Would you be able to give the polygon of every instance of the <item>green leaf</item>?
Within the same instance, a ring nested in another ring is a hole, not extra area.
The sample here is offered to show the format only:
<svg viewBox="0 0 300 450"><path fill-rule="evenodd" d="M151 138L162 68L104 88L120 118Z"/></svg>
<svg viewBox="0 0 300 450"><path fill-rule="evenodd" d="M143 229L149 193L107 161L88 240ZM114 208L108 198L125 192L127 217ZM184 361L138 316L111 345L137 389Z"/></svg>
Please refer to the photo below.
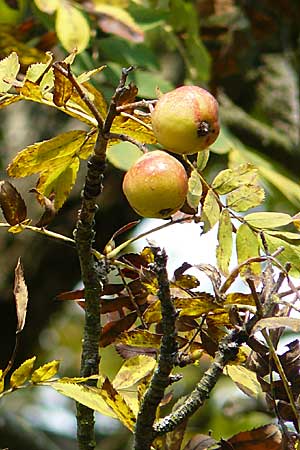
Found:
<svg viewBox="0 0 300 450"><path fill-rule="evenodd" d="M253 185L257 184L258 174L256 168L250 164L242 164L232 169L226 169L218 173L211 185L213 189L221 195L226 194L244 185Z"/></svg>
<svg viewBox="0 0 300 450"><path fill-rule="evenodd" d="M67 51L72 52L76 48L78 53L81 53L88 45L90 38L90 30L89 23L81 12L69 2L64 2L60 1L56 13L55 29L59 40Z"/></svg>
<svg viewBox="0 0 300 450"><path fill-rule="evenodd" d="M209 149L205 149L197 153L197 167L198 171L203 171L205 168L209 159L210 154L210 150Z"/></svg>
<svg viewBox="0 0 300 450"><path fill-rule="evenodd" d="M218 232L218 245L216 251L216 257L219 270L227 277L229 273L229 266L232 253L232 247L233 243L232 236L232 227L231 218L228 210L223 208L220 218Z"/></svg>
<svg viewBox="0 0 300 450"><path fill-rule="evenodd" d="M10 385L12 389L14 389L22 385L29 379L32 372L36 358L35 356L31 358L22 363L12 374L10 380Z"/></svg>
<svg viewBox="0 0 300 450"><path fill-rule="evenodd" d="M125 361L118 372L113 381L113 385L115 389L125 389L134 385L143 378L148 375L152 372L156 365L156 360L149 356L143 355L139 355Z"/></svg>
<svg viewBox="0 0 300 450"><path fill-rule="evenodd" d="M244 219L248 224L256 228L265 229L270 229L279 227L284 226L289 224L293 221L292 217L288 214L284 213L268 212L261 212L257 213L252 213L245 216Z"/></svg>
<svg viewBox="0 0 300 450"><path fill-rule="evenodd" d="M57 372L59 368L60 361L54 360L52 361L47 363L43 365L34 371L31 377L31 380L34 384L46 381L53 377Z"/></svg>
<svg viewBox="0 0 300 450"><path fill-rule="evenodd" d="M247 160L256 166L259 172L259 176L263 178L285 196L289 201L298 207L300 206L300 186L298 182L293 181L294 176L290 173L281 165L274 161L274 159L269 158L251 149L251 151L244 148L242 144L235 150L230 152L229 159L230 164Z"/></svg>
<svg viewBox="0 0 300 450"><path fill-rule="evenodd" d="M242 224L238 229L236 235L236 247L238 263L240 264L252 257L256 257L260 256L259 247L259 242L257 234L246 224ZM252 263L248 266L244 266L241 270L241 275L249 272L255 275L259 275L261 271L260 263Z"/></svg>
<svg viewBox="0 0 300 450"><path fill-rule="evenodd" d="M290 276L299 277L300 275L300 241L284 239L283 237L278 237L268 233L269 232L265 232L264 234L268 247L269 252L272 253L276 251L279 247L284 247L284 250L276 258L280 263L284 265L287 263L291 263L291 269L289 272Z"/></svg>
<svg viewBox="0 0 300 450"><path fill-rule="evenodd" d="M121 170L126 171L143 155L143 152L136 146L128 142L122 142L109 147L107 151L107 157L110 163L114 165L117 168Z"/></svg>
<svg viewBox="0 0 300 450"><path fill-rule="evenodd" d="M201 219L204 223L204 226L203 231L206 232L210 230L217 222L219 220L220 214L220 207L217 200L216 196L213 191L209 189L205 198L202 210Z"/></svg>
<svg viewBox="0 0 300 450"><path fill-rule="evenodd" d="M188 188L187 201L190 207L196 210L198 209L199 204L202 194L202 185L201 178L197 170L193 169L189 178L188 183Z"/></svg>
<svg viewBox="0 0 300 450"><path fill-rule="evenodd" d="M260 205L263 202L265 195L263 188L253 185L244 185L236 189L228 194L226 200L226 205L232 209L238 212L243 212Z"/></svg>
<svg viewBox="0 0 300 450"><path fill-rule="evenodd" d="M251 397L257 398L258 396L262 394L262 389L260 383L258 382L256 374L245 367L240 365L228 365L225 369L225 374L229 376L235 384L239 387L242 392Z"/></svg>
<svg viewBox="0 0 300 450"><path fill-rule="evenodd" d="M72 381L72 379L66 379L68 380L60 379L62 380L45 383L58 392L104 415L109 417L116 418L116 415L101 396L101 390L95 387L80 384L76 381Z"/></svg>
<svg viewBox="0 0 300 450"><path fill-rule="evenodd" d="M10 55L0 61L0 93L6 93L11 88L14 81L15 81L20 68L19 60L17 53L13 52Z"/></svg>

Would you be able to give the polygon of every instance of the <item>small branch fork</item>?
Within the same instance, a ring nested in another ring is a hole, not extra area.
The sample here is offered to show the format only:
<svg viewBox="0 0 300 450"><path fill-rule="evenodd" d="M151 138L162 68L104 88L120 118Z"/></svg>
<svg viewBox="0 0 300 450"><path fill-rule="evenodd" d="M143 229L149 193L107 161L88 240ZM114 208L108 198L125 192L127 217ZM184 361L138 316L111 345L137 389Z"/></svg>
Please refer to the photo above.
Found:
<svg viewBox="0 0 300 450"><path fill-rule="evenodd" d="M85 319L80 376L85 377L99 373L99 344L101 333L100 303L99 299L107 278L107 267L104 259L100 268L95 263L93 245L95 235L94 226L94 221L97 208L96 200L103 190L102 182L106 165L106 153L110 130L114 119L118 113L117 108L119 100L124 91L127 77L132 68L123 69L119 84L111 100L106 118L102 118L94 105L86 95L71 71L69 65L66 69L65 64L55 63L55 67L71 82L74 88L96 118L98 125L98 135L95 145L93 154L88 162L88 168L85 183L82 194L82 201L74 234L85 292ZM77 437L79 450L91 450L95 449L94 420L94 411L81 404L77 403Z"/></svg>

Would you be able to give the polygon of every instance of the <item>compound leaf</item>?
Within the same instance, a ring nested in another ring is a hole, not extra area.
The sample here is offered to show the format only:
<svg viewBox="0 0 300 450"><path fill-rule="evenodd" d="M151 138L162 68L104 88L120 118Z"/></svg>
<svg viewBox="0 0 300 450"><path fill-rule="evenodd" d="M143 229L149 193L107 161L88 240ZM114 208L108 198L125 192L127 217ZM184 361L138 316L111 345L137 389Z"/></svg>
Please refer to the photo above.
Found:
<svg viewBox="0 0 300 450"><path fill-rule="evenodd" d="M57 372L59 367L60 361L54 360L52 361L47 363L43 365L34 371L31 377L31 381L36 384L37 383L43 382L48 380L54 376Z"/></svg>

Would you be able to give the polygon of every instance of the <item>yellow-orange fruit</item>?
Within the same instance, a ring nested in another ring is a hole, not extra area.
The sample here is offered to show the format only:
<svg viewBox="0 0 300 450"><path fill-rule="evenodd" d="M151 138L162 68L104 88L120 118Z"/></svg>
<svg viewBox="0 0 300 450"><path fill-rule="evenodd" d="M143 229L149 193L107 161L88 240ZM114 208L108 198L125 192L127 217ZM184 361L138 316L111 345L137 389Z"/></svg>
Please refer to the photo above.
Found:
<svg viewBox="0 0 300 450"><path fill-rule="evenodd" d="M123 191L130 205L137 213L143 217L156 218L165 218L170 216L181 208L185 200L188 189L188 180L185 169L180 162L170 155L163 151L157 150L145 154L133 165L125 175L123 182Z"/></svg>
<svg viewBox="0 0 300 450"><path fill-rule="evenodd" d="M153 132L158 142L168 150L180 154L190 154L198 152L207 148L215 141L218 136L220 129L218 114L218 102L208 91L197 86L182 86L161 96L158 101L151 115Z"/></svg>

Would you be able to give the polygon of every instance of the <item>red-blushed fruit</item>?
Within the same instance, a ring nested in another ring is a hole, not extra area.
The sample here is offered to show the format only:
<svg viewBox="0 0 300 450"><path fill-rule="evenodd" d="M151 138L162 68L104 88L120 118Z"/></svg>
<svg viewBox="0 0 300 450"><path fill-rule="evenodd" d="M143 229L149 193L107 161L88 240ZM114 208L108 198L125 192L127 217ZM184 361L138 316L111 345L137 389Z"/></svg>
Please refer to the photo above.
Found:
<svg viewBox="0 0 300 450"><path fill-rule="evenodd" d="M188 187L188 180L186 172L182 164L172 156L163 151L155 150L144 155L133 165L125 175L123 182L123 191L130 205L137 213L143 217L156 218L164 218L168 217L180 209L186 198Z"/></svg>
<svg viewBox="0 0 300 450"><path fill-rule="evenodd" d="M220 129L218 114L218 103L214 96L204 89L197 86L182 86L161 96L157 102L151 115L153 132L158 142L169 151L180 154L190 154L198 152L207 148L215 141L218 136Z"/></svg>

